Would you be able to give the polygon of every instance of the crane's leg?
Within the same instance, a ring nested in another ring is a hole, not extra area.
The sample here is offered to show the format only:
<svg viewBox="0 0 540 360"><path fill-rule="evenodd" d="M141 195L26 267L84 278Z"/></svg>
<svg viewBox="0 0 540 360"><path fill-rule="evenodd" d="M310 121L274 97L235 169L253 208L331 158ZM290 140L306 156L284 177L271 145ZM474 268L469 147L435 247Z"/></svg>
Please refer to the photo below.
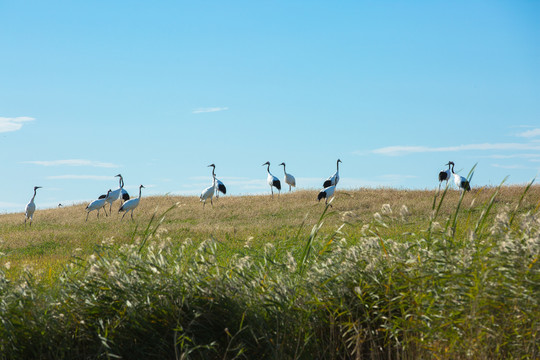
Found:
<svg viewBox="0 0 540 360"><path fill-rule="evenodd" d="M131 211L131 220L134 221L133 216L133 208Z"/></svg>
<svg viewBox="0 0 540 360"><path fill-rule="evenodd" d="M85 220L85 222L86 222L88 218L89 212L87 212L87 216Z"/></svg>
<svg viewBox="0 0 540 360"><path fill-rule="evenodd" d="M273 199L273 188L271 185L271 195Z"/></svg>
<svg viewBox="0 0 540 360"><path fill-rule="evenodd" d="M212 196L211 198L211 203L213 209L213 205Z"/></svg>
<svg viewBox="0 0 540 360"><path fill-rule="evenodd" d="M292 189L291 185L289 185L289 186L289 190L291 193Z"/></svg>
<svg viewBox="0 0 540 360"><path fill-rule="evenodd" d="M123 215L121 219L122 221L123 219L127 213L127 210Z"/></svg>

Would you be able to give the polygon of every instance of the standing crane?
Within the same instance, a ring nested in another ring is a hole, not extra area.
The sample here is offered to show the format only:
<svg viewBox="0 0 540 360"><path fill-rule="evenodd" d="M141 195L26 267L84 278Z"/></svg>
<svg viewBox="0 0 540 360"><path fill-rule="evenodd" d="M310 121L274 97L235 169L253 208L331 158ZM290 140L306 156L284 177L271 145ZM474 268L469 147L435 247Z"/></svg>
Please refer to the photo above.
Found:
<svg viewBox="0 0 540 360"><path fill-rule="evenodd" d="M212 173L213 177L215 180L215 194L216 198L219 198L219 192L223 193L225 196L226 192L226 188L224 184L220 180L216 178L215 171L215 164L211 164L207 167L213 167Z"/></svg>
<svg viewBox="0 0 540 360"><path fill-rule="evenodd" d="M450 161L451 165L451 170L454 178L454 182L457 187L463 192L464 191L470 191L471 189L469 181L464 177L454 172L454 163Z"/></svg>
<svg viewBox="0 0 540 360"><path fill-rule="evenodd" d="M25 210L25 225L26 227L26 222L29 218L30 220L30 227L33 219L33 215L35 211L36 207L34 200L36 195L37 189L42 188L41 186L35 186L34 188L34 192L33 196L28 204L26 205Z"/></svg>
<svg viewBox="0 0 540 360"><path fill-rule="evenodd" d="M131 212L131 218L133 221L133 211L139 204L141 197L142 189L145 186L141 185L139 187L139 197L137 198L131 199L127 201L122 205L118 211L118 212L125 211L124 215L123 215L121 221L130 210Z"/></svg>
<svg viewBox="0 0 540 360"><path fill-rule="evenodd" d="M284 167L284 182L289 185L289 191L291 191L291 187L296 187L296 182L294 176L290 174L286 173L286 164L283 162L280 164L279 165Z"/></svg>
<svg viewBox="0 0 540 360"><path fill-rule="evenodd" d="M339 159L337 161L337 168L336 172L323 183L323 188L325 188L339 184L338 183L340 178L339 177L339 163L343 162Z"/></svg>
<svg viewBox="0 0 540 360"><path fill-rule="evenodd" d="M113 191L111 191L109 195L102 195L97 199L105 199L106 197L106 202L110 204L110 209L109 213L112 213L112 204L122 196L122 200L125 201L129 200L129 194L123 189L124 183L123 178L121 174L118 174L114 176L119 178L119 188ZM105 208L104 209L104 210L107 216L107 214Z"/></svg>
<svg viewBox="0 0 540 360"><path fill-rule="evenodd" d="M216 178L214 174L213 175L213 181L211 186L203 190L200 196L200 201L203 202L203 209L204 209L206 202L207 199L210 198L211 204L213 208L213 202L212 200L216 186Z"/></svg>
<svg viewBox="0 0 540 360"><path fill-rule="evenodd" d="M442 181L446 181L448 183L449 180L452 174L451 169L451 165L455 164L451 161L444 165L448 165L448 169L443 171L440 171L438 176L439 180L439 192L440 190L440 189Z"/></svg>
<svg viewBox="0 0 540 360"><path fill-rule="evenodd" d="M267 165L267 171L268 175L267 178L267 182L271 189L272 199L273 197L273 187L277 187L279 193L281 189L281 184L278 178L272 175L269 170L270 164L269 160L265 163L261 165L263 166Z"/></svg>
<svg viewBox="0 0 540 360"><path fill-rule="evenodd" d="M112 191L110 188L105 196L106 197L101 197L93 201L87 205L86 209L87 213L87 218L86 216L85 223L88 219L89 213L92 211L97 210L97 218L99 218L99 212L102 207L104 211L106 215L107 215L105 207L107 201Z"/></svg>

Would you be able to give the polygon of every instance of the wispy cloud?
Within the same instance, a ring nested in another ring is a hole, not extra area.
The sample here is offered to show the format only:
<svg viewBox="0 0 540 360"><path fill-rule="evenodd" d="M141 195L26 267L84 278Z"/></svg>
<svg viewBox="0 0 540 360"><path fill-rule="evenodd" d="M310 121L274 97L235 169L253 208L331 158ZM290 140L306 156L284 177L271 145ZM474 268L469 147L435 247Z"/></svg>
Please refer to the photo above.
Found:
<svg viewBox="0 0 540 360"><path fill-rule="evenodd" d="M5 132L10 132L20 130L23 125L26 122L34 121L35 119L31 117L16 117L12 118L4 117L0 117L0 133Z"/></svg>
<svg viewBox="0 0 540 360"><path fill-rule="evenodd" d="M92 180L105 181L109 181L114 178L112 176L108 176L86 175L73 175L67 174L69 175L64 175L48 176L47 179L56 180Z"/></svg>
<svg viewBox="0 0 540 360"><path fill-rule="evenodd" d="M409 146L390 146L372 150L371 153L389 156L399 156L417 153L449 152L468 151L504 150L540 150L540 143L483 143L481 144L472 144L444 147Z"/></svg>
<svg viewBox="0 0 540 360"><path fill-rule="evenodd" d="M113 168L118 167L118 165L111 163L102 162L89 160L79 159L67 159L65 160L38 161L27 161L23 163L26 163L44 166L87 166L92 167Z"/></svg>
<svg viewBox="0 0 540 360"><path fill-rule="evenodd" d="M192 113L195 114L203 113L216 112L228 110L228 107L210 107L208 108L198 108L193 110Z"/></svg>
<svg viewBox="0 0 540 360"><path fill-rule="evenodd" d="M540 136L540 128L537 128L529 130L517 134L517 136L522 137L528 138Z"/></svg>

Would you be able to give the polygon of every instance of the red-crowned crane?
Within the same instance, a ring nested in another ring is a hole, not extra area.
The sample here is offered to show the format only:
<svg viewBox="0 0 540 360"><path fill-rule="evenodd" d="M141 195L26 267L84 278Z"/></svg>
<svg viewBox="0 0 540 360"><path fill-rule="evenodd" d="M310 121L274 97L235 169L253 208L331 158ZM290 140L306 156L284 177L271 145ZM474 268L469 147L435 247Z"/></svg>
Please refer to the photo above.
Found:
<svg viewBox="0 0 540 360"><path fill-rule="evenodd" d="M212 200L216 186L216 179L214 174L213 176L213 180L212 185L208 187L203 190L200 196L200 201L203 202L203 209L204 209L206 202L207 199L210 198L211 204L213 208L213 202Z"/></svg>
<svg viewBox="0 0 540 360"><path fill-rule="evenodd" d="M440 171L438 176L439 180L439 192L442 182L442 181L446 181L448 183L452 174L451 169L451 165L455 164L451 161L444 165L448 165L448 169L443 171Z"/></svg>
<svg viewBox="0 0 540 360"><path fill-rule="evenodd" d="M290 174L286 173L286 164L283 162L280 164L279 165L284 167L284 182L289 185L289 191L291 191L291 187L296 187L296 182L294 176Z"/></svg>
<svg viewBox="0 0 540 360"><path fill-rule="evenodd" d="M220 180L216 178L215 171L215 164L212 164L207 167L213 167L212 173L213 177L215 180L215 194L216 198L219 198L219 192L223 193L225 196L226 192L226 188L224 184Z"/></svg>
<svg viewBox="0 0 540 360"><path fill-rule="evenodd" d="M35 186L33 196L28 204L26 205L25 210L25 220L24 222L26 226L26 222L29 218L30 222L30 227L33 219L33 215L36 209L36 204L35 206L34 200L36 195L37 189L42 188L41 186Z"/></svg>
<svg viewBox="0 0 540 360"><path fill-rule="evenodd" d="M271 189L272 199L273 197L273 187L276 187L278 190L278 195L281 189L281 184L278 178L272 175L269 170L270 164L269 160L265 163L261 165L263 166L267 165L267 171L268 175L267 178L267 182Z"/></svg>
<svg viewBox="0 0 540 360"><path fill-rule="evenodd" d="M454 164L455 163L451 162L451 170L454 178L454 182L457 187L462 191L470 191L471 189L469 181L464 177L454 172Z"/></svg>
<svg viewBox="0 0 540 360"><path fill-rule="evenodd" d="M323 183L323 188L327 188L328 187L337 185L339 181L339 163L343 162L339 159L337 161L337 168L336 172Z"/></svg>
<svg viewBox="0 0 540 360"><path fill-rule="evenodd" d="M133 221L133 210L139 205L141 197L143 185L139 185L139 197L137 198L131 199L127 201L122 205L118 211L118 212L125 211L124 215L123 215L121 221L130 210L131 212L131 218Z"/></svg>
<svg viewBox="0 0 540 360"><path fill-rule="evenodd" d="M86 208L87 214L85 221L86 222L91 211L97 210L97 218L99 218L99 212L102 207L104 211L106 215L107 215L105 207L107 200L110 195L112 191L109 189L107 193L104 198L99 198L95 200L88 204Z"/></svg>
<svg viewBox="0 0 540 360"><path fill-rule="evenodd" d="M320 203L320 200L324 198L325 199L325 203L328 204L328 200L333 196L336 188L336 185L332 185L321 190L320 191L317 198Z"/></svg>
<svg viewBox="0 0 540 360"><path fill-rule="evenodd" d="M126 201L129 200L129 195L126 190L123 189L124 183L123 178L121 174L118 174L114 176L119 178L119 188L113 191L111 191L109 195L102 195L97 199L103 199L107 198L106 202L110 204L110 213L112 213L112 206L113 202L117 200L122 196L122 201ZM105 207L104 209L104 210L106 214Z"/></svg>

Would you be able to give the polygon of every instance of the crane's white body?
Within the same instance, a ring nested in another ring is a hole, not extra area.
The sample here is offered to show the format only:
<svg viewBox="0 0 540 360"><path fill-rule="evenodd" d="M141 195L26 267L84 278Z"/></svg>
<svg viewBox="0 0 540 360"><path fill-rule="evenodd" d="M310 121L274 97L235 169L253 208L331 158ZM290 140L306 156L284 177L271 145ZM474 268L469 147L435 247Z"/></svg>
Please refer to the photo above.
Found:
<svg viewBox="0 0 540 360"><path fill-rule="evenodd" d="M280 166L282 165L284 168L284 182L289 185L289 190L290 192L292 187L296 187L296 183L295 178L293 175L286 173L286 165L285 163L281 163Z"/></svg>
<svg viewBox="0 0 540 360"><path fill-rule="evenodd" d="M463 191L464 190L468 191L470 190L470 186L468 180L464 177L458 174L453 173L455 174L453 174L455 184L459 189Z"/></svg>
<svg viewBox="0 0 540 360"><path fill-rule="evenodd" d="M324 198L325 199L325 203L328 204L328 200L332 197L334 196L335 188L336 190L336 185L332 185L321 190L320 191L318 195L318 201L319 201Z"/></svg>
<svg viewBox="0 0 540 360"><path fill-rule="evenodd" d="M451 168L451 164L453 164L454 163L450 161L450 162L445 165L448 165L448 169L444 170L439 172L439 192L442 182L442 181L446 181L447 185L452 175Z"/></svg>
<svg viewBox="0 0 540 360"><path fill-rule="evenodd" d="M470 184L468 180L464 177L454 172L454 163L450 161L451 167L451 171L453 176L454 184L462 191L470 191Z"/></svg>
<svg viewBox="0 0 540 360"><path fill-rule="evenodd" d="M276 187L278 190L278 195L281 189L281 184L278 178L271 174L269 170L270 164L270 162L267 162L262 165L263 166L267 165L267 171L268 175L267 176L267 182L271 189L271 194L273 198L273 187Z"/></svg>
<svg viewBox="0 0 540 360"><path fill-rule="evenodd" d="M338 183L340 178L339 175L339 163L343 162L339 159L337 161L337 169L335 173L326 180L323 184L323 188L326 188L332 186L336 186Z"/></svg>
<svg viewBox="0 0 540 360"><path fill-rule="evenodd" d="M210 199L212 207L213 207L213 203L212 198L213 198L216 186L216 179L214 174L213 176L213 181L212 185L208 187L203 190L200 196L200 201L203 202L203 207L204 209L207 200Z"/></svg>
<svg viewBox="0 0 540 360"><path fill-rule="evenodd" d="M224 194L226 194L226 188L223 182L216 178L215 171L215 164L212 164L207 167L213 167L212 174L214 180L212 181L215 181L215 187L214 191L216 198L219 198L219 194L220 192Z"/></svg>
<svg viewBox="0 0 540 360"><path fill-rule="evenodd" d="M30 220L30 226L31 226L33 218L34 213L36 209L36 206L34 201L35 199L36 193L38 188L42 188L38 186L34 186L34 192L33 196L28 204L26 205L25 210L25 226L28 219Z"/></svg>
<svg viewBox="0 0 540 360"><path fill-rule="evenodd" d="M110 207L110 211L108 212L112 213L112 204L122 196L122 200L125 201L129 200L129 195L126 190L123 189L124 183L123 178L121 174L117 174L119 175L115 175L115 177L119 177L119 188L115 190L110 192L109 196L106 198L106 196L107 195L102 195L98 198L100 199L104 199L105 197L108 204L109 202ZM105 209L104 210L106 213Z"/></svg>
<svg viewBox="0 0 540 360"><path fill-rule="evenodd" d="M86 208L87 214L86 220L84 221L87 221L90 212L96 210L97 210L97 218L99 218L99 213L100 209L104 209L106 216L107 214L105 208L106 202L112 191L110 190L109 190L105 198L96 199L89 204L88 204Z"/></svg>
<svg viewBox="0 0 540 360"><path fill-rule="evenodd" d="M143 185L139 185L139 197L137 198L131 199L125 202L124 203L117 212L125 211L124 215L122 216L122 220L128 212L131 212L131 218L133 221L133 210L138 207L141 197Z"/></svg>

